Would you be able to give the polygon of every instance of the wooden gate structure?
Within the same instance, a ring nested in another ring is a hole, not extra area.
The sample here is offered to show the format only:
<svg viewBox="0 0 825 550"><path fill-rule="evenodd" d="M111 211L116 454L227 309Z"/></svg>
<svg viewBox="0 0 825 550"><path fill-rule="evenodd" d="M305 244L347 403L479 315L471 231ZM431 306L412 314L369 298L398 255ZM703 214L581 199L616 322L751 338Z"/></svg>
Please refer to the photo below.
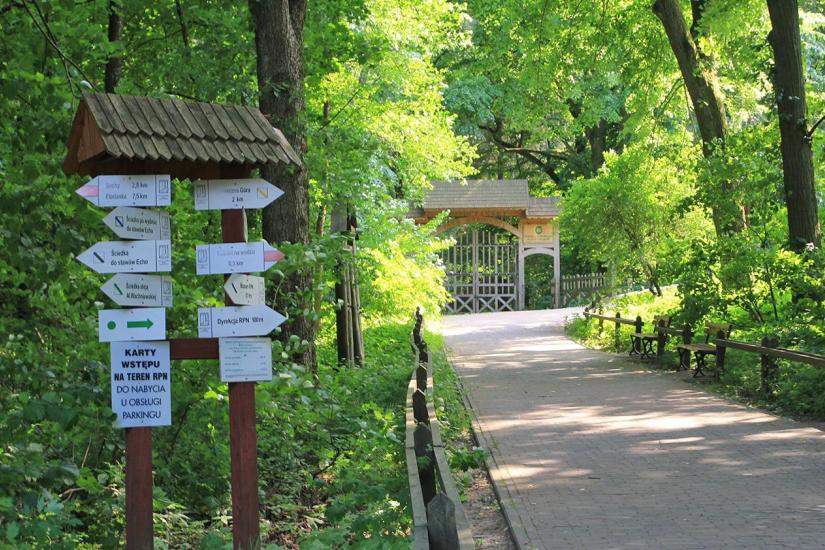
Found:
<svg viewBox="0 0 825 550"><path fill-rule="evenodd" d="M441 253L441 258L446 270L446 286L452 297L452 301L446 306L449 313L466 313L516 310L518 306L518 244L513 237L507 233L487 230L469 229L455 234L456 244Z"/></svg>
<svg viewBox="0 0 825 550"><path fill-rule="evenodd" d="M443 233L459 227L465 230L455 232L456 245L441 254L447 271L447 288L454 300L447 306L450 313L462 313L524 309L525 287L524 259L535 254L546 254L554 259L553 290L555 307L559 307L561 278L558 223L559 207L557 198L535 197L529 195L527 180L432 181L432 188L425 197L421 206L412 209L408 215L418 223L426 223L442 212L449 211L450 217L439 227L438 232ZM477 223L503 230L498 232L477 229Z"/></svg>

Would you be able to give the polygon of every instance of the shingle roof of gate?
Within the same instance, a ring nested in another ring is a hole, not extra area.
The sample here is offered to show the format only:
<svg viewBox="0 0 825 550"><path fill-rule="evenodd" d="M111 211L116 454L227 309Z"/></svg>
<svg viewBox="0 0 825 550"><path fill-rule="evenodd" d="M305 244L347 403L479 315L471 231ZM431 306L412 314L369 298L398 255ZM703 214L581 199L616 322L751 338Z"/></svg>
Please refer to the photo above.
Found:
<svg viewBox="0 0 825 550"><path fill-rule="evenodd" d="M100 93L91 93L83 98L101 135L107 153L110 157L146 160L209 162L228 162L254 164L280 162L301 164L300 159L281 132L268 121L259 110L251 107L188 102L176 100Z"/></svg>
<svg viewBox="0 0 825 550"><path fill-rule="evenodd" d="M456 210L522 210L527 218L543 218L559 216L558 198L530 197L528 183L524 178L515 180L467 180L463 182L457 180L432 182L432 189L426 193L421 209L412 209L410 214L418 218L427 211Z"/></svg>

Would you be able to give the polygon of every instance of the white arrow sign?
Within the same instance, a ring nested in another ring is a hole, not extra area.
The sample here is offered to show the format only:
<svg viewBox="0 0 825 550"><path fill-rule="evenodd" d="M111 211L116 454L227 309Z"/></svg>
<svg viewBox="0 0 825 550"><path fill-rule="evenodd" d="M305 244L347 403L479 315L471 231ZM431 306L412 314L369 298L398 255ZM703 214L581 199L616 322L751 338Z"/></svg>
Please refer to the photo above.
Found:
<svg viewBox="0 0 825 550"><path fill-rule="evenodd" d="M171 271L171 244L169 240L147 240L145 241L109 241L99 242L80 254L77 259L99 273L138 273L167 272Z"/></svg>
<svg viewBox="0 0 825 550"><path fill-rule="evenodd" d="M166 310L162 308L139 308L135 309L99 310L99 342L105 342L149 340L166 340Z"/></svg>
<svg viewBox="0 0 825 550"><path fill-rule="evenodd" d="M122 206L116 208L107 215L103 221L119 237L127 239L150 240L170 239L170 218L169 213Z"/></svg>
<svg viewBox="0 0 825 550"><path fill-rule="evenodd" d="M202 180L194 181L195 210L262 209L281 196L284 192L265 180L254 178L248 179Z"/></svg>
<svg viewBox="0 0 825 550"><path fill-rule="evenodd" d="M120 306L154 307L172 307L173 303L172 278L165 276L144 275L136 274L117 274L106 282L100 289Z"/></svg>
<svg viewBox="0 0 825 550"><path fill-rule="evenodd" d="M98 176L76 190L76 193L97 206L169 206L171 202L171 179L169 175L110 175L108 176Z"/></svg>
<svg viewBox="0 0 825 550"><path fill-rule="evenodd" d="M232 243L201 245L196 245L196 271L198 275L262 272L267 270L280 260L284 258L284 254L264 241L250 243Z"/></svg>
<svg viewBox="0 0 825 550"><path fill-rule="evenodd" d="M200 338L218 337L263 336L268 334L287 319L284 316L264 305L253 305L249 306L232 306L205 308L198 308L198 333Z"/></svg>
<svg viewBox="0 0 825 550"><path fill-rule="evenodd" d="M230 276L223 287L234 304L239 305L252 305L263 304L265 301L265 280L263 277L241 274L235 274Z"/></svg>

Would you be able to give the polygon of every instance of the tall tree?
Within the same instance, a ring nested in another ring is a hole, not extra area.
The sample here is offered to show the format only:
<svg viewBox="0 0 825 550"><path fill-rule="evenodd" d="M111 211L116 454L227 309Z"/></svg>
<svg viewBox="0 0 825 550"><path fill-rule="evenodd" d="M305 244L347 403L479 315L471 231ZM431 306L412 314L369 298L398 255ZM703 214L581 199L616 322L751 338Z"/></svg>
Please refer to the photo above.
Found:
<svg viewBox="0 0 825 550"><path fill-rule="evenodd" d="M304 84L304 23L307 5L305 0L249 0L249 7L254 20L260 109L271 117L272 124L283 131L287 139L302 159L306 157L307 140L303 117L305 107ZM286 242L307 244L309 240L308 175L306 165L299 167L279 163L262 169L263 177L281 187L285 195L263 210L263 237L269 241L277 243ZM308 343L308 347L301 358L305 365L313 369L315 364L314 341L314 323L299 312L306 310L312 311L312 275L308 269L292 275L285 280L278 301L279 307L292 314L284 335L290 332ZM304 304L293 305L295 297Z"/></svg>
<svg viewBox="0 0 825 550"><path fill-rule="evenodd" d="M772 28L768 40L773 50L775 63L773 79L779 119L783 165L783 177L788 220L789 245L793 248L800 251L808 243L820 246L821 234L818 216L810 132L807 123L807 108L799 26L798 0L767 0Z"/></svg>
<svg viewBox="0 0 825 550"><path fill-rule="evenodd" d="M120 6L118 0L109 0L108 7L108 42L115 43L120 41L123 28L123 24L120 12ZM108 58L105 69L105 92L110 93L114 93L118 82L121 76L123 60L119 53L113 53Z"/></svg>
<svg viewBox="0 0 825 550"><path fill-rule="evenodd" d="M693 107L702 142L704 157L713 156L714 147L723 145L727 132L725 108L716 72L711 65L702 62L703 56L696 41L701 25L701 18L704 11L706 0L691 0L693 19L690 29L688 29L679 0L655 0L652 7L654 13L661 21L675 56ZM712 211L717 234L723 234L744 224L742 209L734 205L712 204ZM723 193L728 190L727 182L722 182Z"/></svg>

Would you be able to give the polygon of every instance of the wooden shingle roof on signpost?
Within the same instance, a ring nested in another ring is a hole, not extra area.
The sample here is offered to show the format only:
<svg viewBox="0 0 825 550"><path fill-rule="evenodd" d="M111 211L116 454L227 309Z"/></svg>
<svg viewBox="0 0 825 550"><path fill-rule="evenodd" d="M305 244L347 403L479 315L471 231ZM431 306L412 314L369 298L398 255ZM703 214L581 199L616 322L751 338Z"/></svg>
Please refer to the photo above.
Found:
<svg viewBox="0 0 825 550"><path fill-rule="evenodd" d="M559 216L558 197L530 197L527 179L515 180L468 180L464 182L456 180L432 182L432 189L426 193L422 206L410 210L409 215L419 221L425 221L448 209L453 217L478 215L491 216L515 216L528 219L550 219Z"/></svg>
<svg viewBox="0 0 825 550"><path fill-rule="evenodd" d="M90 175L144 173L152 172L167 173L175 177L215 177L223 173L248 174L253 168L280 162L301 165L301 160L279 129L274 128L257 108L101 93L84 95L76 114L68 142L68 153L64 162L64 172Z"/></svg>

